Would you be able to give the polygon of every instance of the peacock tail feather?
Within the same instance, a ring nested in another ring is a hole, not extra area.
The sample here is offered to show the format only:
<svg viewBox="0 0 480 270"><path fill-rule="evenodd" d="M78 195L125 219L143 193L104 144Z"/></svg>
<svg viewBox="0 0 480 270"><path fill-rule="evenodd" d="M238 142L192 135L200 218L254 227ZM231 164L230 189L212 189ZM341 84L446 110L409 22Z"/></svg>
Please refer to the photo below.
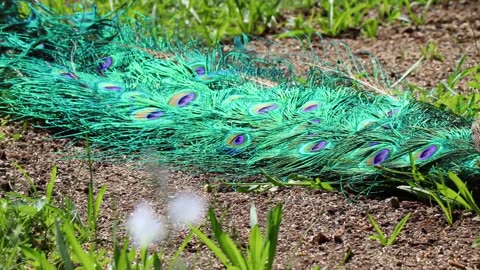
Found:
<svg viewBox="0 0 480 270"><path fill-rule="evenodd" d="M163 38L145 21L126 17L120 12L99 16L94 8L89 11L80 10L72 15L58 15L44 6L16 0L4 1L0 9L0 106L2 111L20 118L42 119L45 126L69 131L65 136L82 139L87 135L92 146L100 150L96 157L111 160L129 158L161 163L168 168L196 172L214 172L240 177L255 175L262 170L282 176L297 174L336 181L347 179L364 182L398 178L415 167L426 173L451 170L471 179L480 176L479 155L472 140L471 120L414 100L407 95L395 96L390 94L392 84L372 55L365 61L356 56L343 44L320 41L325 58L303 50L302 56L311 62L299 68L285 57L259 54L248 50L245 37L235 40L235 46L229 49L219 46L208 48L195 41L184 43Z"/></svg>

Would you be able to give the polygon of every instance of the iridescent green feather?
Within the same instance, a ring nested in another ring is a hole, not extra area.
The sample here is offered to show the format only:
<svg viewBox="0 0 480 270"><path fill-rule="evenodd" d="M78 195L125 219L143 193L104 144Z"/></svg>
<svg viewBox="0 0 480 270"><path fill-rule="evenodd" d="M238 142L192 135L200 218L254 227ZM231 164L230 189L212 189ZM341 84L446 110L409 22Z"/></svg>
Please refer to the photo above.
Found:
<svg viewBox="0 0 480 270"><path fill-rule="evenodd" d="M44 120L45 126L59 128L69 132L66 136L83 139L87 133L98 159L115 160L125 158L159 162L164 167L197 173L204 172L217 172L240 178L258 174L262 170L278 175L300 174L329 180L333 182L382 183L410 171L412 163L425 173L452 170L472 179L480 175L479 158L471 139L470 121L405 96L393 97L389 94L390 82L373 56L366 62L354 56L347 46L322 40L325 55L319 56L305 50L302 57L312 61L307 68L298 70L286 57L257 54L247 50L244 44L228 50L219 45L213 48L203 47L196 41L182 43L159 37L148 23L123 17L122 13L100 16L94 11L79 11L73 15L58 16L44 7L10 0L0 14L0 28L0 110L19 117Z"/></svg>

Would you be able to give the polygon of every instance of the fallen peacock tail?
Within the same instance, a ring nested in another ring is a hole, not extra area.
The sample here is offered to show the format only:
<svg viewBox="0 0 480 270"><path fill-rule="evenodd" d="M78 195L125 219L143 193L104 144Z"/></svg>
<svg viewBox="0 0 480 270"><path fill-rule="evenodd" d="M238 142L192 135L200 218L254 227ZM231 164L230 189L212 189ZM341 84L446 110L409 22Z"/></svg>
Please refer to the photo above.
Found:
<svg viewBox="0 0 480 270"><path fill-rule="evenodd" d="M334 180L355 179L361 181L398 178L415 167L426 173L451 170L471 179L480 174L478 163L480 156L475 149L470 128L471 121L410 98L407 94L399 97L390 96L377 85L389 83L375 64L371 70L359 64L352 54L346 53L346 62L313 61L305 71L299 71L291 61L279 56L265 57L248 50L241 40L237 39L234 47L228 50L220 45L212 48L204 47L198 42L183 43L162 38L148 23L116 13L101 17L94 11L80 11L71 15L56 15L46 7L19 1L5 1L0 10L0 92L0 105L3 111L21 118L42 119L46 127L59 128L68 132L65 136L82 139L87 135L93 147L101 150L98 157L112 160L125 157L157 162L169 168L197 172L215 172L242 177L257 174L262 170L282 176L297 174ZM353 73L371 73L367 80L359 79Z"/></svg>

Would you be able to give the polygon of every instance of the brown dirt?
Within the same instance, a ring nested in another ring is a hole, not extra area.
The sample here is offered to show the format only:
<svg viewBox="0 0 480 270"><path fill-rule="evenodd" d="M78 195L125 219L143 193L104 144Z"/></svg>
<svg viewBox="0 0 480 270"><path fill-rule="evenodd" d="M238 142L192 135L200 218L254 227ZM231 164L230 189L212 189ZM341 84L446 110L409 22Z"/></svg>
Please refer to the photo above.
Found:
<svg viewBox="0 0 480 270"><path fill-rule="evenodd" d="M204 186L209 176L194 177L176 172L167 171L157 166L139 169L129 164L94 163L93 174L96 188L103 184L109 186L99 220L102 244L110 245L112 221L116 218L123 220L140 201L148 201L154 204L159 213L164 214L165 202L177 192L192 191L203 194L217 211L226 215L224 219L227 226L240 239L246 240L249 228L249 209L252 202L257 207L260 223L263 224L267 210L279 202L285 203L284 216L279 238L278 256L274 266L278 269L308 269L315 265L329 269L338 267L349 247L354 254L344 266L349 269L480 269L480 250L469 247L476 237L480 237L480 219L469 213L458 211L455 223L451 226L446 223L438 206L405 198L359 198L352 203L339 193L319 191L297 188L282 189L261 194L246 194L231 192L206 192ZM431 7L426 24L417 27L398 24L380 28L378 39L351 38L342 40L355 50L368 50L374 53L384 65L386 70L401 74L420 58L420 47L433 40L445 58L445 62L427 61L409 78L410 82L425 87L432 87L448 77L463 52L468 56L468 66L480 63L480 16L480 1L450 1ZM65 196L71 197L81 211L86 207L86 194L89 178L87 162L77 160L59 160L59 155L52 152L65 150L70 141L66 139L54 139L47 131L12 123L0 128L8 137L0 142L0 186L3 191L18 190L27 192L28 184L14 164L18 163L27 171L40 189L45 186L52 166L56 164L59 169L55 190L58 198ZM367 211L372 214L383 228L390 232L398 221L408 213L413 213L396 243L389 247L384 247L367 237L375 232L365 216ZM197 269L216 269L221 267L206 248L195 239L188 246L182 257L183 263ZM168 255L174 252L186 235L186 231L172 231L168 240L161 244ZM279 40L282 51L295 50L288 40ZM84 149L80 143L68 150L79 150ZM21 138L16 140L11 137L16 133L21 133Z"/></svg>

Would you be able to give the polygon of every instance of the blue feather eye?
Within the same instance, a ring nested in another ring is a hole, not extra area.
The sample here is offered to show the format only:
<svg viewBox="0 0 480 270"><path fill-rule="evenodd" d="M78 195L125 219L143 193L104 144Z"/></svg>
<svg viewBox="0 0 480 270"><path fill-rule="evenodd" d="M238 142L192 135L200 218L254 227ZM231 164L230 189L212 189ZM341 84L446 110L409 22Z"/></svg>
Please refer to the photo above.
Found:
<svg viewBox="0 0 480 270"><path fill-rule="evenodd" d="M391 152L391 150L387 148L380 149L382 150L377 151L370 156L367 160L367 164L375 166L379 166L380 165L387 160Z"/></svg>
<svg viewBox="0 0 480 270"><path fill-rule="evenodd" d="M66 71L62 70L56 70L55 73L57 73L59 76L70 79L78 79L78 76L71 72Z"/></svg>
<svg viewBox="0 0 480 270"><path fill-rule="evenodd" d="M203 67L198 67L194 70L197 75L201 76L205 74L206 72L205 68Z"/></svg>
<svg viewBox="0 0 480 270"><path fill-rule="evenodd" d="M164 111L157 109L159 108L149 107L150 108L145 108L137 110L131 113L132 118L135 120L141 120L146 121L155 120L161 118L165 113Z"/></svg>
<svg viewBox="0 0 480 270"><path fill-rule="evenodd" d="M301 112L306 113L314 111L320 108L320 106L319 102L315 101L309 101L302 106L300 110Z"/></svg>
<svg viewBox="0 0 480 270"><path fill-rule="evenodd" d="M327 141L323 140L324 141L321 141L317 143L316 143L309 149L311 152L315 152L319 151L323 149L327 146Z"/></svg>
<svg viewBox="0 0 480 270"><path fill-rule="evenodd" d="M207 72L205 63L201 62L197 62L190 65L190 69L198 76L202 76L206 74L206 72Z"/></svg>
<svg viewBox="0 0 480 270"><path fill-rule="evenodd" d="M179 107L183 107L188 105L194 101L195 101L197 97L197 93L192 91L183 91L173 95L170 99L168 103L171 106Z"/></svg>
<svg viewBox="0 0 480 270"><path fill-rule="evenodd" d="M263 103L257 104L251 107L250 112L252 114L256 115L260 115L265 114L271 112L280 108L280 104L273 102L266 102L268 103Z"/></svg>
<svg viewBox="0 0 480 270"><path fill-rule="evenodd" d="M300 147L298 151L301 154L313 154L320 151L325 149L329 146L329 142L326 140L322 140L318 141L305 144Z"/></svg>
<svg viewBox="0 0 480 270"><path fill-rule="evenodd" d="M112 57L105 57L100 60L99 66L97 70L101 73L108 69L109 68L113 65L114 61Z"/></svg>
<svg viewBox="0 0 480 270"><path fill-rule="evenodd" d="M245 133L232 133L225 139L225 143L227 147L238 149L243 148L249 145L251 141L251 139L249 135Z"/></svg>
<svg viewBox="0 0 480 270"><path fill-rule="evenodd" d="M418 151L417 151L413 154L413 158L416 160L424 161L429 159L435 155L440 149L440 145L436 144L432 144L425 147Z"/></svg>
<svg viewBox="0 0 480 270"><path fill-rule="evenodd" d="M107 82L101 82L97 84L97 88L101 90L110 91L119 91L123 89L121 85L115 83Z"/></svg>
<svg viewBox="0 0 480 270"><path fill-rule="evenodd" d="M196 62L191 64L190 63L189 67L193 74L196 80L200 81L203 83L209 83L221 80L225 78L229 73L229 72L225 70L213 71L215 70L210 70L207 68L207 64L204 62Z"/></svg>

